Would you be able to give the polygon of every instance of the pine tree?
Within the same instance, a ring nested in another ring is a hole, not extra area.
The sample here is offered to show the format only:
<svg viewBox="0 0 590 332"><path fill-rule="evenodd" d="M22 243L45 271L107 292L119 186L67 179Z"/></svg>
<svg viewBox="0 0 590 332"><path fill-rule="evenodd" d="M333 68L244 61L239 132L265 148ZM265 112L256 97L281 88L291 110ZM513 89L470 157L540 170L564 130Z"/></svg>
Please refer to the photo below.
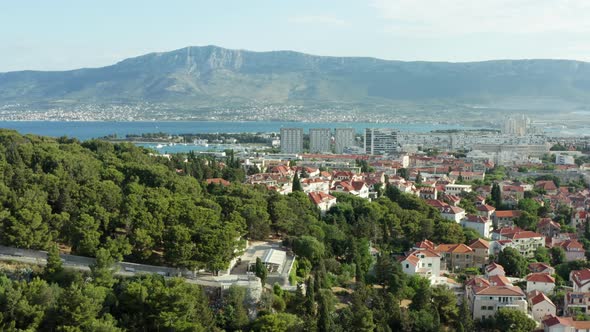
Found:
<svg viewBox="0 0 590 332"><path fill-rule="evenodd" d="M267 269L259 257L256 258L255 269L255 275L261 279L261 282L264 287L265 283L268 271Z"/></svg>
<svg viewBox="0 0 590 332"><path fill-rule="evenodd" d="M59 255L59 250L57 244L54 244L49 247L47 258L47 263L44 272L46 276L50 279L60 273L63 269L63 264Z"/></svg>
<svg viewBox="0 0 590 332"><path fill-rule="evenodd" d="M296 192L298 191L302 192L303 190L301 183L299 179L299 176L297 172L296 172L293 178L292 191L292 192Z"/></svg>

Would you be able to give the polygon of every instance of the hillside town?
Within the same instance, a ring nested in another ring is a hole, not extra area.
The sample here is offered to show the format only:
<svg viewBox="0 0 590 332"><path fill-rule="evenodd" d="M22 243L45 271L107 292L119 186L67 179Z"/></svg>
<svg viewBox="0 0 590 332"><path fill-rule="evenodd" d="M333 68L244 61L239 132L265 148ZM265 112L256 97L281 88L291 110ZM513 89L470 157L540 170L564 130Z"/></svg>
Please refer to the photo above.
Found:
<svg viewBox="0 0 590 332"><path fill-rule="evenodd" d="M260 185L284 195L297 191L303 191L323 214L338 204L339 195L351 195L368 200L378 199L388 189L422 198L426 204L439 212L441 216L462 226L468 236L467 243L434 243L425 237L409 251L395 255L404 273L410 276L418 275L428 279L432 285L445 285L456 293L459 303L467 301L474 320L490 319L501 307L520 311L536 321L539 329L546 331L587 331L590 327L590 268L586 261L590 246L590 159L588 144L532 144L524 132L512 126L513 140L529 141L524 144L507 145L503 143L480 145L468 152L462 149L425 149L409 152L402 147L394 130L366 129L363 149L356 143L353 130L336 129L334 138L329 129L310 129L310 149L303 152L303 129L281 129L280 154L267 154L244 158L243 166L248 169L264 170L247 176L246 184ZM206 181L228 186L230 182L219 178Z"/></svg>

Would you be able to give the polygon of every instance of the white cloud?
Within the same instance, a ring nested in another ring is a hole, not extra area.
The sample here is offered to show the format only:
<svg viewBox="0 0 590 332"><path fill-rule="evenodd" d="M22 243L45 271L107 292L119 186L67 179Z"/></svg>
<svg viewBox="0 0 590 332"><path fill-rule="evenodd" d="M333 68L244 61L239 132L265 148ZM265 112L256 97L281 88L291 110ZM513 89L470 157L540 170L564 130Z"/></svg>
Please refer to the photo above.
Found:
<svg viewBox="0 0 590 332"><path fill-rule="evenodd" d="M590 0L372 0L372 6L379 11L379 16L386 21L386 31L403 34L410 34L434 36L439 35L461 35L471 33L504 33L515 34L538 33L590 33Z"/></svg>
<svg viewBox="0 0 590 332"><path fill-rule="evenodd" d="M303 16L297 16L289 18L289 22L293 23L302 24L321 25L337 27L341 27L347 25L346 21L333 16L325 15L305 15Z"/></svg>

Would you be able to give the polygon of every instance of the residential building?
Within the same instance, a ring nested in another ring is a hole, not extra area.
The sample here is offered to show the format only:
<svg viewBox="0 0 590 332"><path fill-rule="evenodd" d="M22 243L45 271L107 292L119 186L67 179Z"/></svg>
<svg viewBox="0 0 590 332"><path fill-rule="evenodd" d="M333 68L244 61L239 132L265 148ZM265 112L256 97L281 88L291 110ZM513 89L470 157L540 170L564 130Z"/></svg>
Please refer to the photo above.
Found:
<svg viewBox="0 0 590 332"><path fill-rule="evenodd" d="M492 234L492 238L499 238L499 240L511 240L514 248L518 250L521 254L527 258L532 258L537 248L541 247L545 245L545 237L541 234L535 232L529 231L524 231L517 227L513 227L511 228L503 228L498 230L494 230Z"/></svg>
<svg viewBox="0 0 590 332"><path fill-rule="evenodd" d="M303 152L303 139L304 133L303 128L281 128L280 132L281 146L281 153L294 154Z"/></svg>
<svg viewBox="0 0 590 332"><path fill-rule="evenodd" d="M590 213L585 211L574 211L571 218L571 222L570 223L572 227L578 228L582 228L585 224L587 222L590 220Z"/></svg>
<svg viewBox="0 0 590 332"><path fill-rule="evenodd" d="M488 279L492 276L505 276L505 271L503 267L499 264L492 262L492 263L485 267L485 275Z"/></svg>
<svg viewBox="0 0 590 332"><path fill-rule="evenodd" d="M590 292L590 268L585 268L587 269L577 270L571 271L569 278L572 283L574 292Z"/></svg>
<svg viewBox="0 0 590 332"><path fill-rule="evenodd" d="M528 311L528 304L524 293L521 288L514 286L497 286L489 285L491 286L481 288L479 287L472 287L471 290L472 294L471 297L472 299L471 308L473 315L473 319L483 319L491 317L501 308L508 308L520 311L526 314Z"/></svg>
<svg viewBox="0 0 590 332"><path fill-rule="evenodd" d="M459 222L464 227L473 229L478 232L479 235L485 238L489 238L492 226L492 222L491 219L485 218L481 216L475 215L468 215Z"/></svg>
<svg viewBox="0 0 590 332"><path fill-rule="evenodd" d="M438 191L436 187L421 187L420 189L419 187L420 193L420 198L425 199L425 200L430 199L434 200L438 198L437 197Z"/></svg>
<svg viewBox="0 0 590 332"><path fill-rule="evenodd" d="M345 148L351 147L355 145L355 130L352 128L335 128L335 154L342 154Z"/></svg>
<svg viewBox="0 0 590 332"><path fill-rule="evenodd" d="M514 221L521 215L521 211L515 210L496 210L493 215L493 223L496 228L510 227L514 226Z"/></svg>
<svg viewBox="0 0 590 332"><path fill-rule="evenodd" d="M428 279L434 284L440 275L440 270L441 256L430 249L421 249L419 250L415 250L400 260L403 272L411 276L414 275L419 275Z"/></svg>
<svg viewBox="0 0 590 332"><path fill-rule="evenodd" d="M468 245L473 251L473 257L474 255L473 263L475 267L482 268L488 263L490 246L489 242L485 240L480 238Z"/></svg>
<svg viewBox="0 0 590 332"><path fill-rule="evenodd" d="M369 189L367 185L362 181L335 181L330 191L333 192L339 192L346 193L363 198L369 198Z"/></svg>
<svg viewBox="0 0 590 332"><path fill-rule="evenodd" d="M546 273L531 273L524 279L527 281L526 292L529 293L536 290L550 295L555 287L555 279L550 275Z"/></svg>
<svg viewBox="0 0 590 332"><path fill-rule="evenodd" d="M398 151L398 142L397 138L398 134L398 131L394 129L385 129L367 128L365 131L365 139L364 146L366 154L375 155L384 155L393 154Z"/></svg>
<svg viewBox="0 0 590 332"><path fill-rule="evenodd" d="M575 321L570 317L560 317L553 315L546 317L542 322L543 324L543 331L546 332L590 332L590 321Z"/></svg>
<svg viewBox="0 0 590 332"><path fill-rule="evenodd" d="M549 218L543 218L538 222L537 229L538 233L539 233L543 235L547 238L554 238L559 236L561 232L561 226L558 222L553 221Z"/></svg>
<svg viewBox="0 0 590 332"><path fill-rule="evenodd" d="M491 219L496 210L496 208L492 206L485 204L480 204L476 206L477 212L477 214L487 219Z"/></svg>
<svg viewBox="0 0 590 332"><path fill-rule="evenodd" d="M584 313L590 312L590 292L578 292L574 291L572 292L566 292L564 302L564 315L572 315L576 311L580 311Z"/></svg>
<svg viewBox="0 0 590 332"><path fill-rule="evenodd" d="M454 273L467 268L473 267L474 253L473 249L463 244L440 244L434 248L434 251L441 256L441 269Z"/></svg>
<svg viewBox="0 0 590 332"><path fill-rule="evenodd" d="M327 211L337 203L336 197L320 191L321 192L310 192L308 195L313 203L319 208L322 214L323 214Z"/></svg>
<svg viewBox="0 0 590 332"><path fill-rule="evenodd" d="M586 260L585 251L583 245L575 239L569 239L571 240L566 240L557 244L559 246L563 248L565 252L566 256L566 260L569 262L577 260Z"/></svg>
<svg viewBox="0 0 590 332"><path fill-rule="evenodd" d="M451 171L449 174L449 178L453 180L458 181L461 179L464 181L471 181L478 180L483 181L485 177L485 172L481 172L459 171Z"/></svg>
<svg viewBox="0 0 590 332"><path fill-rule="evenodd" d="M331 152L331 130L328 128L310 128L309 131L310 147L309 149L311 153L322 153Z"/></svg>
<svg viewBox="0 0 590 332"><path fill-rule="evenodd" d="M539 322L543 320L543 318L549 315L556 315L556 306L543 292L535 291L528 294L528 303L531 315L533 319Z"/></svg>
<svg viewBox="0 0 590 332"><path fill-rule="evenodd" d="M529 264L528 268L531 273L546 273L551 275L555 274L555 269L551 266L545 263L539 262L534 262Z"/></svg>
<svg viewBox="0 0 590 332"><path fill-rule="evenodd" d="M451 184L447 184L444 189L445 193L446 194L455 195L459 195L464 192L469 192L473 191L471 185Z"/></svg>

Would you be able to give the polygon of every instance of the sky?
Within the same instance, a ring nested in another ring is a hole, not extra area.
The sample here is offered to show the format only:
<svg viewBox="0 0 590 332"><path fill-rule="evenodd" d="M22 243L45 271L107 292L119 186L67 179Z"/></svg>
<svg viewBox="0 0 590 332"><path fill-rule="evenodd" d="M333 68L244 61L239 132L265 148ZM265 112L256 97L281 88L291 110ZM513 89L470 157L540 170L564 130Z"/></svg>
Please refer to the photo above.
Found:
<svg viewBox="0 0 590 332"><path fill-rule="evenodd" d="M168 51L188 46L216 45L221 47L259 51L291 50L320 55L347 56L365 56L396 60L452 61L457 62L503 59L555 58L590 61L590 0L232 0L189 1L119 0L84 1L78 0L20 0L16 1L0 1L0 72L23 70L62 70L110 65L127 58L147 53Z"/></svg>

